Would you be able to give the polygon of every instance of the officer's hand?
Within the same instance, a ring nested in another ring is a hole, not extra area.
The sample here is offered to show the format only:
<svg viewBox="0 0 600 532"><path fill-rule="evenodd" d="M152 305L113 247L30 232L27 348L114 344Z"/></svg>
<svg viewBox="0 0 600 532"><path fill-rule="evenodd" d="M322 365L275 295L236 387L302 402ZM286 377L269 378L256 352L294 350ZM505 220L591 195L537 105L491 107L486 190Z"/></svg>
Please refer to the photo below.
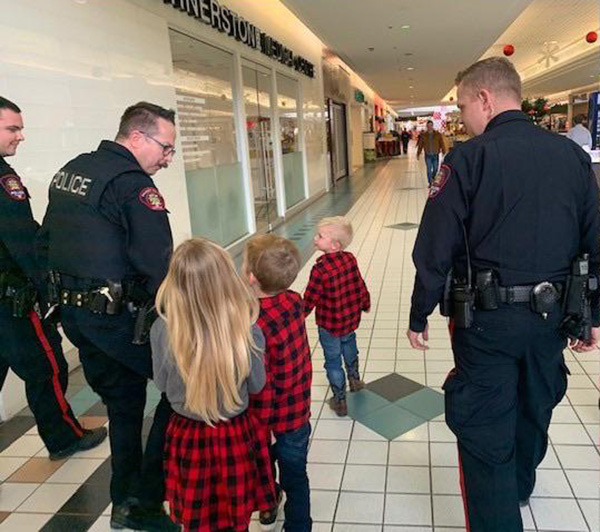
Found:
<svg viewBox="0 0 600 532"><path fill-rule="evenodd" d="M600 338L600 328L596 327L591 329L591 338L589 342L584 342L580 340L570 341L569 346L572 350L578 353L590 352L598 349L598 345Z"/></svg>
<svg viewBox="0 0 600 532"><path fill-rule="evenodd" d="M408 338L412 348L420 350L427 350L428 346L423 342L428 340L428 325L423 332L416 332L409 329L406 333L407 337Z"/></svg>

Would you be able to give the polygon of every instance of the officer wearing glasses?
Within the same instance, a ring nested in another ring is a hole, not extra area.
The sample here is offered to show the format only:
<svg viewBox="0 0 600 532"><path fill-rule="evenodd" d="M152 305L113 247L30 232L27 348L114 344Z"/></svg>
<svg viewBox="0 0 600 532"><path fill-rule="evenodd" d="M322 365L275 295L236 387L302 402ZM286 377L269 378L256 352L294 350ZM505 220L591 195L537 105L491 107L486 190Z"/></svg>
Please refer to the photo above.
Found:
<svg viewBox="0 0 600 532"><path fill-rule="evenodd" d="M95 152L82 154L66 164L52 179L49 191L49 203L38 241L40 255L45 258L64 330L71 342L78 347L86 379L107 406L112 459L111 499L113 503L111 527L141 530L179 530L163 512L164 484L162 473L164 433L171 410L164 396L157 408L144 456L142 452L142 433L147 381L152 375L150 346L135 336L137 319L141 308L151 302L166 272L172 249L172 237L165 203L151 176L169 165L175 152L175 112L150 103L140 102L124 111L115 141L103 140Z"/></svg>

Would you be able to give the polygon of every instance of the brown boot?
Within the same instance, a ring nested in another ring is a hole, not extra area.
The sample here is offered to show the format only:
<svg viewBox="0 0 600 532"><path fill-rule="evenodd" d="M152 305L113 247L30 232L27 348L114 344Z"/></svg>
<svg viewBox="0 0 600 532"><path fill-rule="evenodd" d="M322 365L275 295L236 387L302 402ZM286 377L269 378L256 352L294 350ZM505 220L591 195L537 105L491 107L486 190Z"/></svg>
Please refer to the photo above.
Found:
<svg viewBox="0 0 600 532"><path fill-rule="evenodd" d="M355 392L359 391L363 389L365 385L363 381L362 380L349 377L348 380L349 384L349 388L351 392Z"/></svg>
<svg viewBox="0 0 600 532"><path fill-rule="evenodd" d="M336 416L342 417L347 416L348 413L346 400L344 399L339 400L333 396L329 401L329 405L332 410L338 415Z"/></svg>

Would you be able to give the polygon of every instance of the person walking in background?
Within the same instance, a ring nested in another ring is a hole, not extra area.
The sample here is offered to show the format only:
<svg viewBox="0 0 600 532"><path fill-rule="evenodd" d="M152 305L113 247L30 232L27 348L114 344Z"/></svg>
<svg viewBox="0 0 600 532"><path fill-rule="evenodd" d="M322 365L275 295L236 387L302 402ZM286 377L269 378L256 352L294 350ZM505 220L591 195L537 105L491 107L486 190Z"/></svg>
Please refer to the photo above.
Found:
<svg viewBox="0 0 600 532"><path fill-rule="evenodd" d="M418 160L422 152L425 151L425 158L428 182L429 186L438 171L439 165L439 152L446 154L447 150L445 144L442 134L435 130L434 129L433 121L429 120L427 123L427 130L420 135L418 143L417 158Z"/></svg>
<svg viewBox="0 0 600 532"><path fill-rule="evenodd" d="M403 128L403 129L400 136L402 145L403 154L407 154L409 142L411 138L411 137L410 133L405 129L407 128Z"/></svg>
<svg viewBox="0 0 600 532"><path fill-rule="evenodd" d="M586 128L584 124L586 119L584 114L578 114L573 119L574 127L569 130L566 136L570 139L576 143L581 147L586 146L591 150L592 144L592 137L590 131Z"/></svg>

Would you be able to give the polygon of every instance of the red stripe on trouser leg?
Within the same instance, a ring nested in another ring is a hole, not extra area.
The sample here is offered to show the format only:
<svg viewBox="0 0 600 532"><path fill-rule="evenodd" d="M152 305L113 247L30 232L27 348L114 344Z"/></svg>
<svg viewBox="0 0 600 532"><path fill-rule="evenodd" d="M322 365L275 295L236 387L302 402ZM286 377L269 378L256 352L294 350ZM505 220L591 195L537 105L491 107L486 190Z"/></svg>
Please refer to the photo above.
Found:
<svg viewBox="0 0 600 532"><path fill-rule="evenodd" d="M467 493L465 484L463 471L462 464L462 460L460 454L460 449L458 449L459 466L460 482L460 486L463 503L465 517L466 531L470 532L471 529L469 519L468 510Z"/></svg>
<svg viewBox="0 0 600 532"><path fill-rule="evenodd" d="M451 319L449 319L448 324L449 333L451 341L452 341L454 333L455 326L454 325L454 321L451 317Z"/></svg>
<svg viewBox="0 0 600 532"><path fill-rule="evenodd" d="M52 383L55 397L58 403L64 420L72 429L76 436L80 437L83 436L83 432L77 421L73 419L69 413L69 407L64 396L59 379L59 369L54 352L43 330L42 324L37 314L33 311L29 314L29 318L34 328L36 335L42 346L45 354L52 368Z"/></svg>

